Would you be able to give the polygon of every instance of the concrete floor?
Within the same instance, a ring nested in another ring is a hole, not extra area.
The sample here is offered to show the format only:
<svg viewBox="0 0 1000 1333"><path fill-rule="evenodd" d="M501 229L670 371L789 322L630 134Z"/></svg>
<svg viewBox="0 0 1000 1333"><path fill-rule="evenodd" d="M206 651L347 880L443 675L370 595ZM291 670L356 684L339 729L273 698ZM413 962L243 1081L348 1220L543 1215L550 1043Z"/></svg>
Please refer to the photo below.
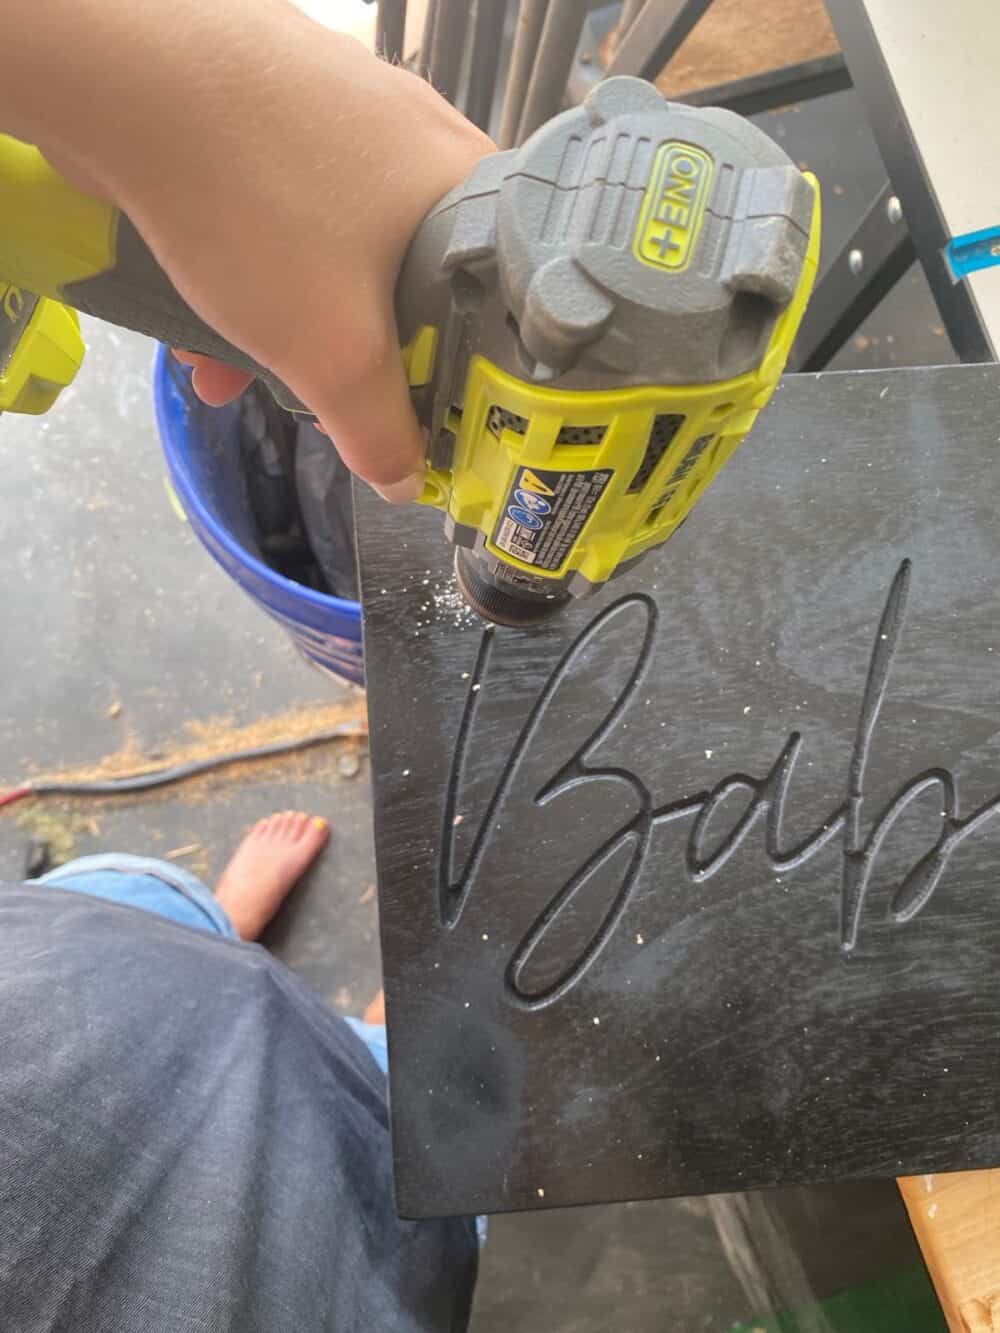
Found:
<svg viewBox="0 0 1000 1333"><path fill-rule="evenodd" d="M149 758L168 756L200 726L218 736L266 717L348 701L351 693L307 668L276 625L267 620L211 561L169 505L150 401L151 344L86 321L91 353L79 382L47 420L7 417L0 424L0 467L4 479L0 537L7 561L5 613L6 706L0 718L0 787L36 772L97 764L127 745ZM111 848L174 855L211 881L245 825L270 809L303 806L329 816L335 831L330 849L289 905L270 942L278 953L341 1012L358 1013L377 988L379 975L367 760L355 777L343 776L335 747L243 772L231 771L153 797L101 802L31 802L0 814L0 878L19 878L30 839L48 836L64 856ZM484 1257L473 1327L479 1333L507 1330L726 1330L757 1313L722 1253L712 1209L704 1200L678 1200L495 1219ZM780 1191L771 1196L774 1216L786 1218L786 1244L810 1290L821 1297L918 1259L892 1184L819 1191ZM851 93L761 118L794 158L817 171L825 186L825 253L834 252L882 178L881 163ZM921 274L907 276L835 361L838 369L954 360Z"/></svg>
<svg viewBox="0 0 1000 1333"><path fill-rule="evenodd" d="M169 503L150 396L152 343L85 319L88 362L57 411L42 420L7 415L0 426L0 470L3 476L0 539L8 561L5 598L5 707L0 718L0 787L28 775L98 765L125 748L143 760L170 761L178 747L205 736L219 746L248 724L314 710L319 731L331 704L360 704L360 692L310 670L279 627L259 612L207 555ZM29 841L40 836L52 842L58 859L110 849L164 856L168 852L211 883L244 828L270 810L301 806L328 816L335 830L331 844L270 940L277 952L342 1012L360 1013L379 985L373 857L366 756L353 778L341 774L340 747L331 746L245 770L232 769L152 795L110 800L24 802L0 816L0 878L20 878Z"/></svg>

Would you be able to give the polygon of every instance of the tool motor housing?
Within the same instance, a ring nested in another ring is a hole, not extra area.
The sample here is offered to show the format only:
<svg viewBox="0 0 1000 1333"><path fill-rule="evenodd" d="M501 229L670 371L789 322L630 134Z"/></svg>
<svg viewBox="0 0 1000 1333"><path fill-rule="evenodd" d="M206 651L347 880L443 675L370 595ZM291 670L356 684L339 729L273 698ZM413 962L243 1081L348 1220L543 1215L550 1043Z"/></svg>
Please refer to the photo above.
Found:
<svg viewBox="0 0 1000 1333"><path fill-rule="evenodd" d="M764 132L731 112L670 104L643 80L618 78L599 83L583 104L543 126L520 149L489 156L426 217L413 239L396 285L396 315L414 402L429 435L429 473L422 501L443 510L463 589L477 611L504 624L540 621L570 598L592 592L674 533L747 432L777 383L812 287L819 251L819 189ZM176 291L132 223L110 203L88 197L58 175L35 148L0 134L0 410L44 411L74 375L83 351L76 318L62 303L262 375L285 408L304 409L284 385L205 324Z"/></svg>
<svg viewBox="0 0 1000 1333"><path fill-rule="evenodd" d="M489 157L431 212L411 245L397 290L397 310L415 403L430 434L430 470L422 502L443 509L465 596L488 619L519 625L543 619L570 597L588 595L674 533L751 427L778 382L814 281L819 249L819 187L765 133L732 112L669 104L645 81L623 77L599 84L582 106L554 118L519 149Z"/></svg>

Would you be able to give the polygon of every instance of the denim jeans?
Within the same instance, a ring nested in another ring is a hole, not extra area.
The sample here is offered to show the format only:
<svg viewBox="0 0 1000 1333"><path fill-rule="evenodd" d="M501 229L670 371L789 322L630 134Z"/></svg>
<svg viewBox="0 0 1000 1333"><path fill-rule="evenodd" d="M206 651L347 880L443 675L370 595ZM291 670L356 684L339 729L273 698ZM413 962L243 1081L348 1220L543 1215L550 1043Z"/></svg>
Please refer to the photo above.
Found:
<svg viewBox="0 0 1000 1333"><path fill-rule="evenodd" d="M117 903L140 908L184 925L228 938L239 938L226 913L209 889L191 872L170 862L120 853L106 853L75 859L47 873L34 883L54 885L64 890L76 891ZM343 1019L362 1040L384 1074L388 1072L385 1028L348 1016Z"/></svg>

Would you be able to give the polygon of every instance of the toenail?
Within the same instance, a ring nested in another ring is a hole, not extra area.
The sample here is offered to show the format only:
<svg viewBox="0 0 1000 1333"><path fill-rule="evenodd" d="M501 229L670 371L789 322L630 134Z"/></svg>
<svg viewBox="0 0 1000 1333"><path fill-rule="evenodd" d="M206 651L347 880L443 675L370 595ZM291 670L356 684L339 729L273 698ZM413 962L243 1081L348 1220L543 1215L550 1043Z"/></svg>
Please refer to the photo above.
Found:
<svg viewBox="0 0 1000 1333"><path fill-rule="evenodd" d="M314 817L313 822L318 829L325 830L328 826L327 820L322 817Z"/></svg>

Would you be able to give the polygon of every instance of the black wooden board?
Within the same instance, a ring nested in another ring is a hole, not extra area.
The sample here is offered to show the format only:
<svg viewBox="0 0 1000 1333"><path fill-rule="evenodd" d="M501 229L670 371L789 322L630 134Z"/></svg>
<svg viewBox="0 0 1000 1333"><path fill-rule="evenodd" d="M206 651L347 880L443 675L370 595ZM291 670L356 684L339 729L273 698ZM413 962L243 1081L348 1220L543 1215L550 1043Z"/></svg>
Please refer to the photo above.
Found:
<svg viewBox="0 0 1000 1333"><path fill-rule="evenodd" d="M682 532L634 571L541 630L487 630L460 606L439 514L358 498L398 1205L405 1216L506 1210L995 1165L1000 1150L1000 367L792 377Z"/></svg>

